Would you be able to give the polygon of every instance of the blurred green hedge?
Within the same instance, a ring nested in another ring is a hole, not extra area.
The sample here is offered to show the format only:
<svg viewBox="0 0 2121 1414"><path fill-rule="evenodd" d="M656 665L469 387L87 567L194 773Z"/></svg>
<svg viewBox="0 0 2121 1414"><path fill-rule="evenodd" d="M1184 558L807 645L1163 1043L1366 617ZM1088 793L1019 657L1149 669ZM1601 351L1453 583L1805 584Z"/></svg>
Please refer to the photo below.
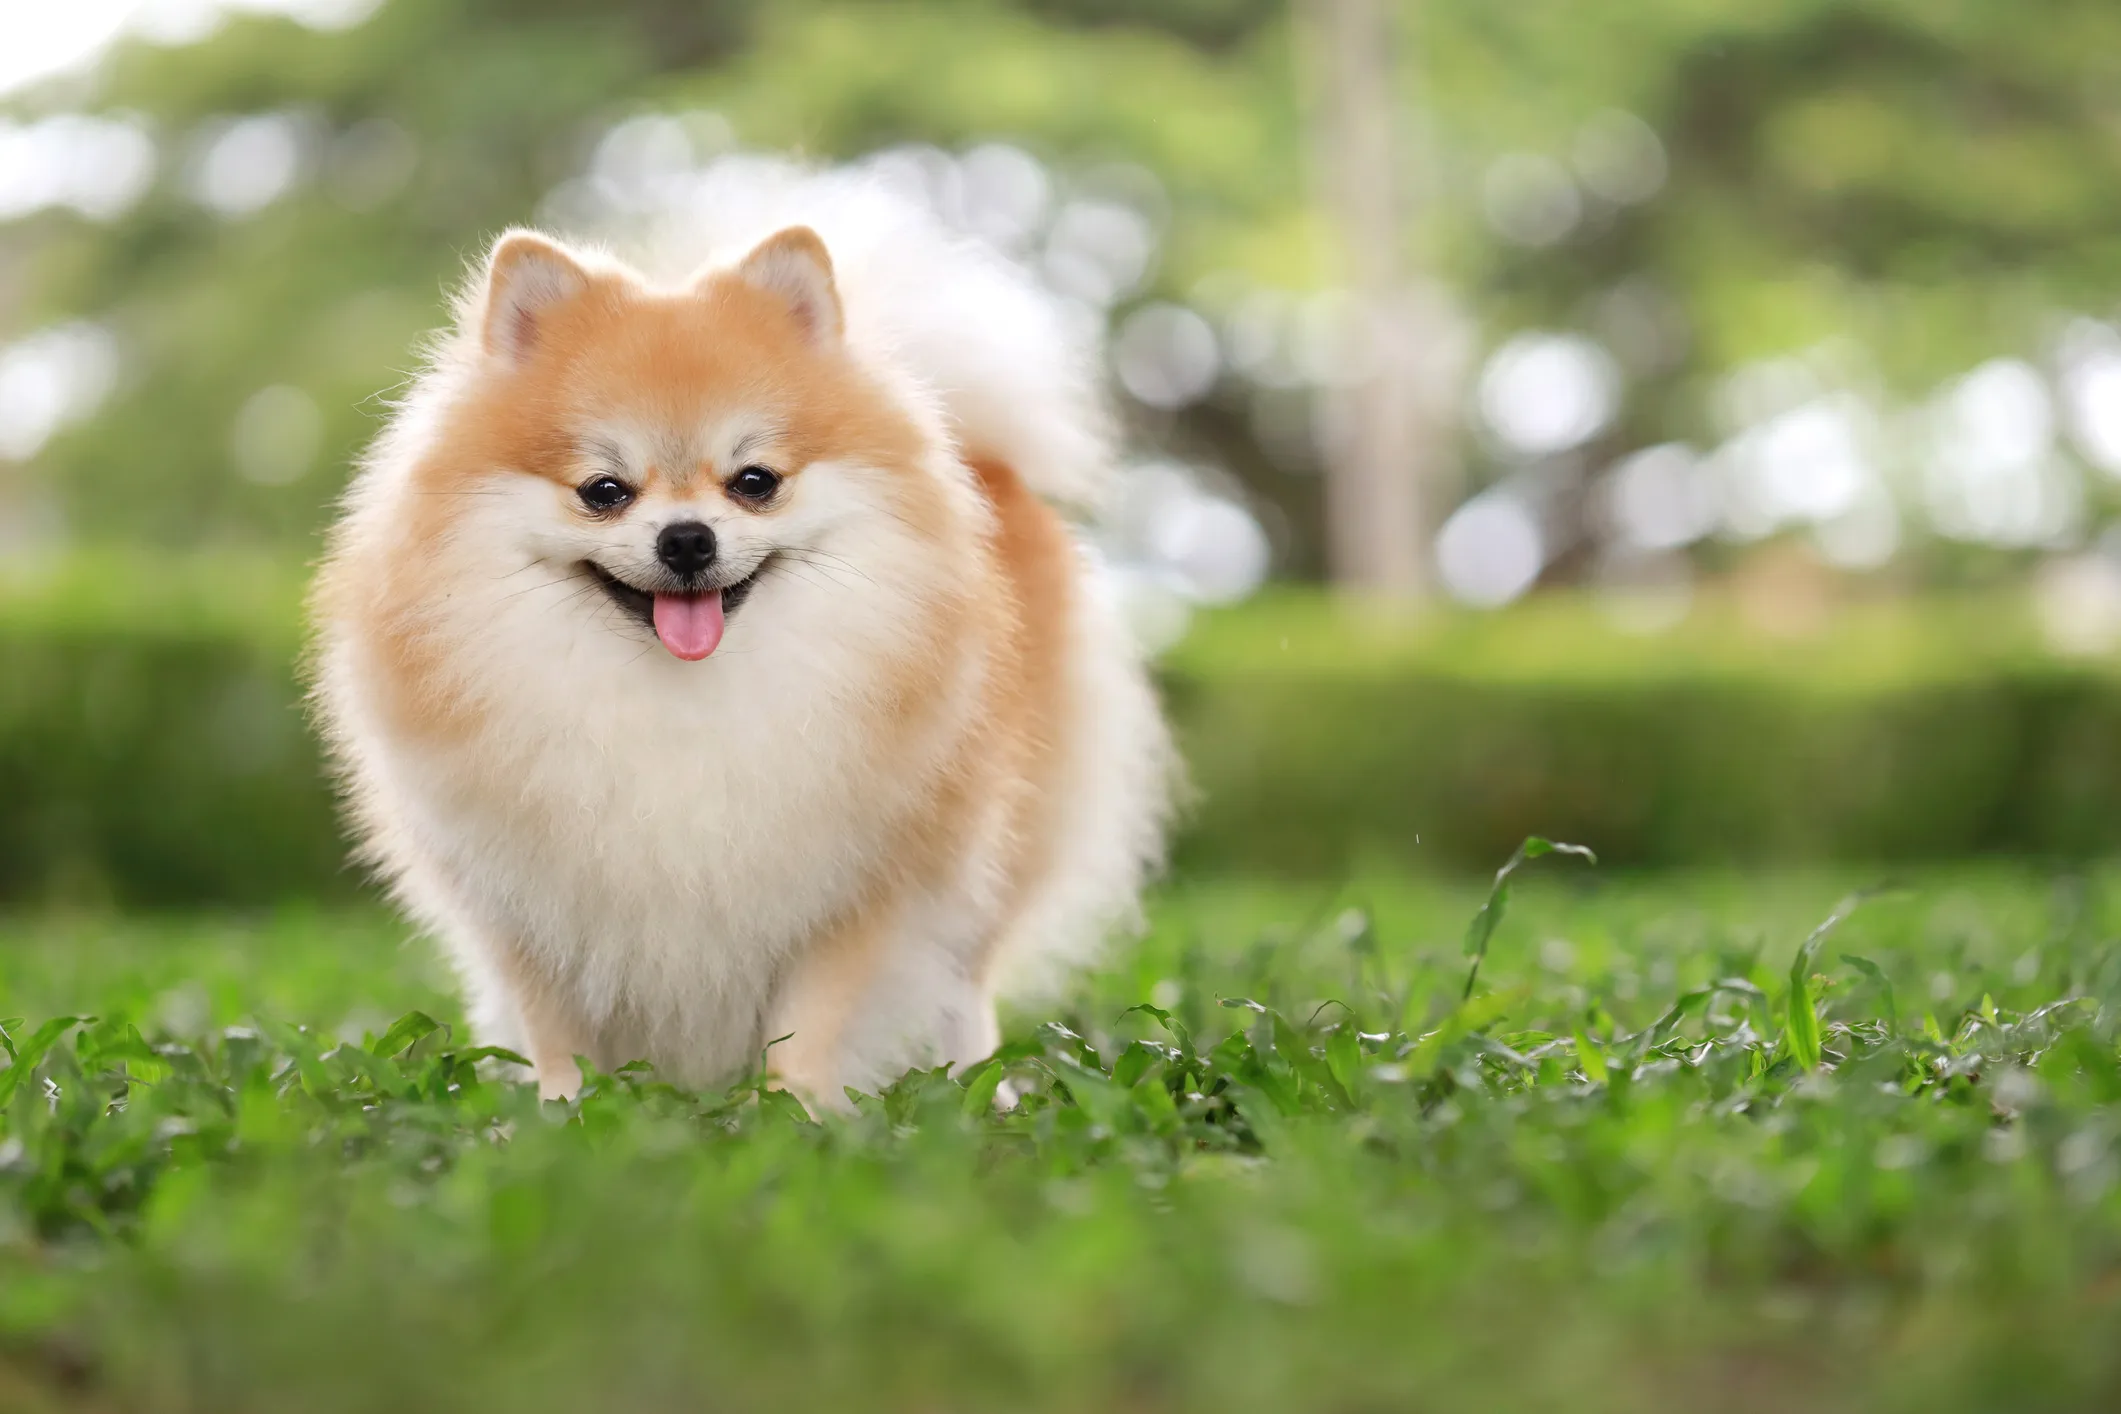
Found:
<svg viewBox="0 0 2121 1414"><path fill-rule="evenodd" d="M1175 849L1178 868L1323 877L1379 863L1453 869L1492 868L1527 832L1583 841L1616 865L1946 858L1987 852L2065 857L2121 848L2121 671L2046 655L2018 602L1856 606L1820 635L1796 642L1759 637L1726 608L1705 604L1676 632L1649 639L1620 634L1586 601L1553 599L1495 617L1436 612L1406 627L1354 619L1317 597L1288 594L1203 618L1160 671L1198 795ZM0 585L0 901L82 900L142 906L340 896L358 892L294 686L296 581L273 567L225 563L179 570L145 583L130 570L80 563L34 581Z"/></svg>
<svg viewBox="0 0 2121 1414"><path fill-rule="evenodd" d="M1644 866L1810 860L1884 861L1989 854L2077 856L2121 847L2121 677L2110 663L2058 659L2042 648L2023 600L1857 604L1803 641L1763 636L1728 605L1700 605L1682 628L1653 638L1619 632L1587 600L1549 599L1497 617L1437 614L1412 629L1363 624L1313 599L1286 597L1206 620L1163 667L1167 694L1203 798L1178 849L1181 863L1322 875L1369 863L1490 867L1530 832L1591 844L1609 864Z"/></svg>
<svg viewBox="0 0 2121 1414"><path fill-rule="evenodd" d="M0 585L0 902L57 900L130 905L253 903L354 893L361 882L349 868L316 748L299 708L294 670L299 580L271 565L237 563L141 567L78 561L53 574Z"/></svg>

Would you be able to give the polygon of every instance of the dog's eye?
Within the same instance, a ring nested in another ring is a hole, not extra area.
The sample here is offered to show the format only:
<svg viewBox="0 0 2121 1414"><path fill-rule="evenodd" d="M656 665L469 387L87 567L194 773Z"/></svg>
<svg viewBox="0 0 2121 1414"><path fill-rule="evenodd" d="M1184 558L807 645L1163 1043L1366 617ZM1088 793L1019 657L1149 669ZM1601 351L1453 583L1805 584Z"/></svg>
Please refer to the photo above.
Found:
<svg viewBox="0 0 2121 1414"><path fill-rule="evenodd" d="M634 498L634 491L615 477L601 474L581 484L577 493L583 504L592 510L601 513L614 511L624 506Z"/></svg>
<svg viewBox="0 0 2121 1414"><path fill-rule="evenodd" d="M750 466L741 470L732 477L727 484L728 493L740 500L755 503L763 503L772 497L781 483L781 477L769 469L759 466Z"/></svg>

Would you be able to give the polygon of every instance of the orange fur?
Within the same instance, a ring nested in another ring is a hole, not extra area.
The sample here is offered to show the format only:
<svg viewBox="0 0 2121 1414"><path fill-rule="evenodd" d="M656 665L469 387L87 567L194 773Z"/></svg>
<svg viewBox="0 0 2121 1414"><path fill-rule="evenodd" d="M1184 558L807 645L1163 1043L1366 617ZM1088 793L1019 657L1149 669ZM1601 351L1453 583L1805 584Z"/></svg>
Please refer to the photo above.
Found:
<svg viewBox="0 0 2121 1414"><path fill-rule="evenodd" d="M1002 458L952 447L939 421L844 340L830 259L815 234L797 228L761 244L741 263L667 291L528 235L504 237L423 402L382 442L336 533L312 603L321 638L318 697L369 855L459 953L492 1038L525 1050L549 1093L572 1089L576 1053L609 1067L646 1056L682 1079L708 1080L783 1030L795 1032L773 1058L792 1086L820 1100L926 1049L962 1061L992 1045L996 958L1061 880L1062 829L1083 829L1082 775L1097 699L1083 664L1082 559L1064 523ZM761 580L719 658L682 665L633 652L585 563L638 550L657 522L706 517L730 555L752 550ZM615 456L634 498L614 513L585 506L577 489ZM771 501L745 502L724 488L754 458L782 478ZM647 934L606 937L597 900Z"/></svg>
<svg viewBox="0 0 2121 1414"><path fill-rule="evenodd" d="M993 459L979 459L970 464L995 518L984 548L989 584L978 605L996 649L985 686L978 751L967 752L957 777L945 781L926 816L909 833L899 867L914 882L933 883L964 844L982 802L1004 801L1008 838L1005 903L977 954L978 977L984 982L1027 893L1048 864L1053 827L1051 797L1069 727L1062 663L1073 594L1070 571L1077 554L1063 522L1009 467ZM873 919L865 914L833 930L797 965L783 1011L770 1029L792 1036L770 1059L771 1067L805 1093L816 1094L831 1044L842 1034L876 965L880 938Z"/></svg>
<svg viewBox="0 0 2121 1414"><path fill-rule="evenodd" d="M989 458L971 464L998 518L993 548L1010 613L1006 631L1010 671L996 683L991 705L999 768L1008 774L1004 788L1013 800L1010 911L1013 916L1028 888L1045 867L1052 839L1051 797L1061 765L1061 744L1072 736L1068 696L1063 679L1065 647L1076 595L1072 574L1077 553L1063 523L1053 510L1031 493L1011 468ZM992 965L995 951L991 946L982 954L982 968Z"/></svg>
<svg viewBox="0 0 2121 1414"><path fill-rule="evenodd" d="M380 599L354 603L350 581L377 574L377 566L348 567L337 553L328 560L318 590L324 616L359 616L391 650L401 725L453 733L471 728L477 714L448 686L448 675L421 631L420 607L436 592L431 577L421 573L455 522L458 498L478 494L495 467L548 480L571 515L578 459L571 428L588 412L630 411L676 424L729 408L762 408L785 420L790 475L820 458L854 456L903 469L916 455L916 434L842 352L810 347L770 295L723 274L690 291L661 295L615 275L595 279L587 296L539 320L535 357L526 367L479 385L414 472L414 504ZM940 523L929 488L910 475L899 485L901 513L930 529ZM659 461L648 464L647 490L666 480L680 486L737 470Z"/></svg>

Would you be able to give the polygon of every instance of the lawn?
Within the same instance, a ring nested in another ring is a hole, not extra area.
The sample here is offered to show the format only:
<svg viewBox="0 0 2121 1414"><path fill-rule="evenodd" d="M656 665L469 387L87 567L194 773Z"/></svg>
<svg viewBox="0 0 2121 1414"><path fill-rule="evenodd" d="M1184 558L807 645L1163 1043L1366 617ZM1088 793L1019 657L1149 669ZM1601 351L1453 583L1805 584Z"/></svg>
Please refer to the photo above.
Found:
<svg viewBox="0 0 2121 1414"><path fill-rule="evenodd" d="M639 1073L597 1078L573 1106L480 1078L440 969L387 915L344 910L245 917L34 915L0 921L0 1009L16 1059L0 1083L0 1410L1031 1410L2066 1410L2121 1404L2120 872L1987 866L1914 871L1807 946L1807 937L1866 876L1809 873L1624 876L1553 856L1525 867L1469 995L1466 944L1486 887L1391 877L1325 888L1196 880L1158 897L1151 932L1066 996L1013 1018L1002 1058L960 1080L921 1074L821 1125L773 1091L680 1094ZM41 1055L53 1018L92 1013Z"/></svg>

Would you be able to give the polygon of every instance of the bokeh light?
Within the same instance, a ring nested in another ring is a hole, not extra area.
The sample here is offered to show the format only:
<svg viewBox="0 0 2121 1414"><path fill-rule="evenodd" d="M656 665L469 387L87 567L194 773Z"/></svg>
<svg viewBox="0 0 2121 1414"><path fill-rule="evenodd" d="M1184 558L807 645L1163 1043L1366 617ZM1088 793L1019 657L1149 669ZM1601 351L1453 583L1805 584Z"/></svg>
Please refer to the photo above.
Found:
<svg viewBox="0 0 2121 1414"><path fill-rule="evenodd" d="M302 174L306 133L302 121L290 114L267 113L209 123L195 138L193 158L187 173L187 188L196 202L224 218L237 219L253 215L288 193Z"/></svg>
<svg viewBox="0 0 2121 1414"><path fill-rule="evenodd" d="M1537 517L1521 498L1503 490L1475 497L1457 509L1442 527L1436 543L1437 571L1446 590L1459 601L1479 608L1498 608L1522 596L1536 581L1543 566L1545 548Z"/></svg>
<svg viewBox="0 0 2121 1414"><path fill-rule="evenodd" d="M1617 411L1620 386L1617 370L1605 349L1584 335L1533 331L1510 339L1491 355L1481 374L1477 400L1484 425L1511 451L1522 456L1550 455L1580 446L1602 431Z"/></svg>
<svg viewBox="0 0 2121 1414"><path fill-rule="evenodd" d="M1557 245L1575 231L1583 214L1582 197L1566 166L1556 159L1539 154L1519 152L1498 157L1487 169L1482 186L1483 207L1489 224L1496 234L1515 245L1537 248Z"/></svg>

